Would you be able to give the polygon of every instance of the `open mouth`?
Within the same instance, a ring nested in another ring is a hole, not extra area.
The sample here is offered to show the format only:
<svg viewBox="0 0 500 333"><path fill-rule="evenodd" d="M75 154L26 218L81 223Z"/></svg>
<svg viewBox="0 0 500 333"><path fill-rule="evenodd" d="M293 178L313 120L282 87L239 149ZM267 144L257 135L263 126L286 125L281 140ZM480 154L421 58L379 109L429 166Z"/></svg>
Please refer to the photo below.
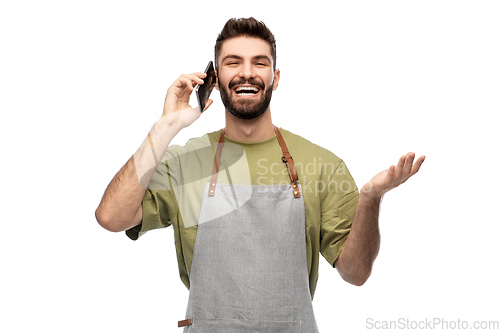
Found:
<svg viewBox="0 0 500 333"><path fill-rule="evenodd" d="M240 86L235 89L235 93L240 96L250 96L255 95L261 90L257 87L253 86Z"/></svg>

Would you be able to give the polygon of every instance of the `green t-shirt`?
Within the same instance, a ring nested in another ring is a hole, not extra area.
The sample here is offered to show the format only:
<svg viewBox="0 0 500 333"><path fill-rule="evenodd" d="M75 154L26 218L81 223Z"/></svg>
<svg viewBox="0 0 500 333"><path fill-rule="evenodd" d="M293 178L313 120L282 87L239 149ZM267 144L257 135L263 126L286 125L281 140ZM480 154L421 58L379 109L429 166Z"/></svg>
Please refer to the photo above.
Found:
<svg viewBox="0 0 500 333"><path fill-rule="evenodd" d="M131 239L135 240L149 230L173 226L180 278L189 289L189 278L198 221L205 185L209 183L213 167L215 153L221 130L188 141L185 146L170 146L155 171L143 199L143 223L125 232ZM344 245L351 226L359 195L356 185L343 161L332 153L288 131L281 129L282 135L295 164L299 178L298 182L302 189L305 208L306 247L310 289L312 297L316 288L318 276L319 252L332 265L338 257ZM281 159L282 153L276 136L263 141L250 143L236 141L225 138L217 183L253 185L266 185L291 184L286 166Z"/></svg>

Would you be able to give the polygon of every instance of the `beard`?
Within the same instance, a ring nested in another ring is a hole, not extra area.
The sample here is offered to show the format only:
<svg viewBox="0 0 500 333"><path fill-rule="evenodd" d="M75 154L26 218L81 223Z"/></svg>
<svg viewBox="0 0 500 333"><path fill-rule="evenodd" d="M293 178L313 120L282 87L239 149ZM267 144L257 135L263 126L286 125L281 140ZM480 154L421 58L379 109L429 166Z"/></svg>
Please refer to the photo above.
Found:
<svg viewBox="0 0 500 333"><path fill-rule="evenodd" d="M273 83L264 92L265 86L260 82L250 80L248 81L231 81L227 89L224 85L220 85L220 93L222 101L227 111L234 116L241 119L254 119L265 113L269 106L273 90ZM257 86L261 89L260 92L264 91L259 101L256 101L252 99L244 99L238 100L230 99L229 95L235 85L246 83Z"/></svg>

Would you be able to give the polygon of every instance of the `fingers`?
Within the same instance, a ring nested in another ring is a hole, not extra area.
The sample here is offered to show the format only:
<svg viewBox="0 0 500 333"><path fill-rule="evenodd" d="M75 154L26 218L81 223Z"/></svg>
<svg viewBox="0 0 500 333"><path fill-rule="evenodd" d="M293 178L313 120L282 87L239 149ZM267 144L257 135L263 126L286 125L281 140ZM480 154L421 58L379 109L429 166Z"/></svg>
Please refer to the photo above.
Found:
<svg viewBox="0 0 500 333"><path fill-rule="evenodd" d="M414 164L415 154L411 152L401 157L396 166L392 165L387 169L379 173L368 182L361 190L365 193L370 193L371 195L380 196L397 187L403 183L417 172L425 159L425 156L420 156Z"/></svg>
<svg viewBox="0 0 500 333"><path fill-rule="evenodd" d="M178 83L179 83L178 87L182 88L186 88L190 91L192 91L196 85L200 85L204 83L205 82L201 79L207 75L204 73L195 73L191 74L187 74L181 75L178 79Z"/></svg>
<svg viewBox="0 0 500 333"><path fill-rule="evenodd" d="M196 85L201 84L205 81L201 80L207 75L204 73L197 72L197 73L188 74L184 74L178 77L178 78L172 85L169 89L176 90L176 96L181 97L186 89L191 93Z"/></svg>
<svg viewBox="0 0 500 333"><path fill-rule="evenodd" d="M386 179L387 184L390 184L394 181L393 180L395 173L396 167L393 165L387 170Z"/></svg>
<svg viewBox="0 0 500 333"><path fill-rule="evenodd" d="M417 173L420 168L420 167L425 159L425 156L421 156L414 164L415 155L412 151L406 155L402 157L401 156L400 163L403 158L404 160L404 166L402 167L402 171L400 176L399 178L400 184L404 183L407 180L416 173ZM399 167L399 162L398 165Z"/></svg>
<svg viewBox="0 0 500 333"><path fill-rule="evenodd" d="M409 175L411 171L415 155L413 152L409 153L405 156L405 163L403 169L403 175Z"/></svg>
<svg viewBox="0 0 500 333"><path fill-rule="evenodd" d="M400 177L399 184L404 183L411 175L411 173L413 162L415 155L415 154L411 152L404 156L405 161L402 169L402 173Z"/></svg>
<svg viewBox="0 0 500 333"><path fill-rule="evenodd" d="M423 155L419 157L413 166L411 170L410 177L414 175L414 174L418 172L426 157L427 156Z"/></svg>
<svg viewBox="0 0 500 333"><path fill-rule="evenodd" d="M204 83L203 78L206 78L206 73L196 72L197 73L185 74L178 77L172 85L168 88L164 106L163 115L169 114L183 109L189 107L189 103L190 97L196 85L200 85Z"/></svg>
<svg viewBox="0 0 500 333"><path fill-rule="evenodd" d="M402 176L406 160L406 155L402 155L404 156L401 156L396 167L394 176L395 180L399 180Z"/></svg>

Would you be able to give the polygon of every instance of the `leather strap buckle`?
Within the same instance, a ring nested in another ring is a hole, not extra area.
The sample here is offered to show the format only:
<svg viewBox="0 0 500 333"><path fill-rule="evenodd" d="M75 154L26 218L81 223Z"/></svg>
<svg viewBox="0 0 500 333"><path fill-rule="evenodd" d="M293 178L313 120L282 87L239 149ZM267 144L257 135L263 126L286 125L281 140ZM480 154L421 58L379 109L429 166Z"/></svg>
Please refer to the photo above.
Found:
<svg viewBox="0 0 500 333"><path fill-rule="evenodd" d="M217 180L218 176L221 157L222 153L222 149L224 144L224 141L225 127L221 132L214 159L214 163L210 183L209 191L208 195L213 197L216 187Z"/></svg>
<svg viewBox="0 0 500 333"><path fill-rule="evenodd" d="M292 185L293 189L293 194L295 198L300 198L300 193L297 182L298 180L298 174L292 157L289 152L285 142L278 128L274 125L275 132L277 136L278 141L282 150L283 155L281 159L286 165Z"/></svg>

